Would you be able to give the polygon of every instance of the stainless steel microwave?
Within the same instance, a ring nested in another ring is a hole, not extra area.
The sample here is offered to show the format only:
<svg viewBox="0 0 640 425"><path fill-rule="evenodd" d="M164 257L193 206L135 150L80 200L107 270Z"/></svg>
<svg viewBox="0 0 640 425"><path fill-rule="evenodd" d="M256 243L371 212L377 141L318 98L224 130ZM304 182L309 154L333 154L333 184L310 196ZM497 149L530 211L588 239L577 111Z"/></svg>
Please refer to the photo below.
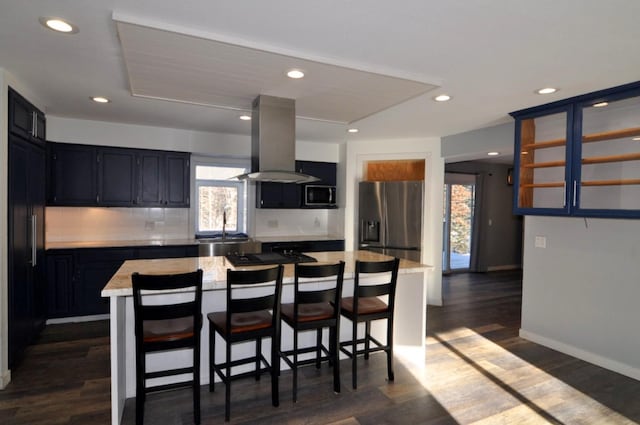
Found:
<svg viewBox="0 0 640 425"><path fill-rule="evenodd" d="M311 207L331 207L336 206L336 186L316 185L304 185L304 205Z"/></svg>

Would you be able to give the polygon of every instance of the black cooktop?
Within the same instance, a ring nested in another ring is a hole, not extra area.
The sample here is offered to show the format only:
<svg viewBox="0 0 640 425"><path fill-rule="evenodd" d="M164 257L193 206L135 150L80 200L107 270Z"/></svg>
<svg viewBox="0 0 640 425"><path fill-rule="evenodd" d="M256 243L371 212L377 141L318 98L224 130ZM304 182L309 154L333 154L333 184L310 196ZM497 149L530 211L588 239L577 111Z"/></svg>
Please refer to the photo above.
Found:
<svg viewBox="0 0 640 425"><path fill-rule="evenodd" d="M265 265L274 264L288 264L297 263L316 262L316 259L307 255L295 252L287 251L289 252L276 252L252 254L227 254L225 258L235 266Z"/></svg>

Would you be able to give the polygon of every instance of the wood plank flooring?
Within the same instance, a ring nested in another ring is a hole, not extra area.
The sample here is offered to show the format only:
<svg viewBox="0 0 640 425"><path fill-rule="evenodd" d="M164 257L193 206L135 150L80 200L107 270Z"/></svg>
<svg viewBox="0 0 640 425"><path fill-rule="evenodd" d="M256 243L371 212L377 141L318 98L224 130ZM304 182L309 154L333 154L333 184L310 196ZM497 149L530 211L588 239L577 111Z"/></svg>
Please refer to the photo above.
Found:
<svg viewBox="0 0 640 425"><path fill-rule="evenodd" d="M331 370L325 365L319 370L309 366L300 370L298 403L291 401L291 373L283 372L281 379L281 404L275 409L270 402L270 380L266 375L259 383L251 379L233 382L231 424L328 424L339 425L408 424L640 424L640 382L603 369L519 338L521 294L521 275L518 271L452 275L444 278L444 307L429 307L426 356L417 358L414 353L398 349L396 355L396 381L386 382L386 362L383 354L372 355L369 361L359 360L359 387L354 392L350 385L350 362L341 362L342 394L333 394ZM108 321L48 326L37 343L29 348L25 359L13 373L13 381L0 395L0 424L110 424ZM145 424L192 424L191 397L188 389L148 395ZM202 387L202 424L224 424L224 392L221 384L215 393L209 393L207 387ZM134 424L134 400L128 400L123 424Z"/></svg>

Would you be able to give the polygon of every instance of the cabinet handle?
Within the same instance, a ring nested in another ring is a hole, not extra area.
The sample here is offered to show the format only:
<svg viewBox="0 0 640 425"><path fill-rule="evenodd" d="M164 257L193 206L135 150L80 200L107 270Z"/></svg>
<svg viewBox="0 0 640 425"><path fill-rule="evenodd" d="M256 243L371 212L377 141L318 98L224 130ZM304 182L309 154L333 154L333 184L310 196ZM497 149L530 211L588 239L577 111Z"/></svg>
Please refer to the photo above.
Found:
<svg viewBox="0 0 640 425"><path fill-rule="evenodd" d="M31 134L34 138L36 135L36 128L37 122L36 115L35 111L32 111L32 123Z"/></svg>
<svg viewBox="0 0 640 425"><path fill-rule="evenodd" d="M564 181L563 184L563 197L562 195L563 203L563 208L566 207L566 181Z"/></svg>
<svg viewBox="0 0 640 425"><path fill-rule="evenodd" d="M574 180L573 183L573 205L575 208L577 201L577 180Z"/></svg>
<svg viewBox="0 0 640 425"><path fill-rule="evenodd" d="M97 195L96 198L96 203L99 203L99 195Z"/></svg>
<svg viewBox="0 0 640 425"><path fill-rule="evenodd" d="M333 195L332 190L329 186L328 190L329 192L329 203L332 204L333 202Z"/></svg>

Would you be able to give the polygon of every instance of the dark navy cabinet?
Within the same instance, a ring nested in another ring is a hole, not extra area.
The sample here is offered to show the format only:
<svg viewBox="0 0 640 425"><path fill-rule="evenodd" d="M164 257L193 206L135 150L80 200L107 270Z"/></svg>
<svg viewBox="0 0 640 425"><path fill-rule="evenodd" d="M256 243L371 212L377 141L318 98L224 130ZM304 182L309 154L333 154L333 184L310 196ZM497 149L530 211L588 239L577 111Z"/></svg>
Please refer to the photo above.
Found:
<svg viewBox="0 0 640 425"><path fill-rule="evenodd" d="M565 215L585 217L606 217L635 218L640 217L640 142L640 81L512 113L515 120L515 169L519 171L514 175L514 212L518 214L545 215Z"/></svg>
<svg viewBox="0 0 640 425"><path fill-rule="evenodd" d="M194 257L198 255L198 247L193 245L161 246L63 249L47 250L47 257L46 281L47 285L46 310L48 318L54 318L104 314L109 313L109 300L100 296L102 290L124 261L135 259Z"/></svg>
<svg viewBox="0 0 640 425"><path fill-rule="evenodd" d="M50 179L48 205L67 206L140 207L189 207L190 176L189 153L159 151L60 143L48 143Z"/></svg>
<svg viewBox="0 0 640 425"><path fill-rule="evenodd" d="M9 132L29 141L39 141L44 143L46 139L46 119L44 113L15 91L9 87L8 93L9 97Z"/></svg>
<svg viewBox="0 0 640 425"><path fill-rule="evenodd" d="M40 120L41 124L40 133L36 132L34 127L37 119L32 112L41 113L15 91L9 89L8 175L8 196L7 200L8 236L7 256L8 266L8 316L8 359L10 368L18 363L26 346L32 342L44 326L45 314L44 238L45 174L46 155L41 137L44 138L44 115Z"/></svg>
<svg viewBox="0 0 640 425"><path fill-rule="evenodd" d="M291 209L304 208L303 196L305 184L261 182L256 185L256 208L276 208ZM296 161L295 164L296 171L302 173L314 176L320 178L320 181L312 183L314 185L336 186L336 172L337 166L335 163L308 161Z"/></svg>
<svg viewBox="0 0 640 425"><path fill-rule="evenodd" d="M262 252L281 252L285 251L308 252L339 251L344 251L344 240L308 240L306 241L294 241L272 242L262 242Z"/></svg>

